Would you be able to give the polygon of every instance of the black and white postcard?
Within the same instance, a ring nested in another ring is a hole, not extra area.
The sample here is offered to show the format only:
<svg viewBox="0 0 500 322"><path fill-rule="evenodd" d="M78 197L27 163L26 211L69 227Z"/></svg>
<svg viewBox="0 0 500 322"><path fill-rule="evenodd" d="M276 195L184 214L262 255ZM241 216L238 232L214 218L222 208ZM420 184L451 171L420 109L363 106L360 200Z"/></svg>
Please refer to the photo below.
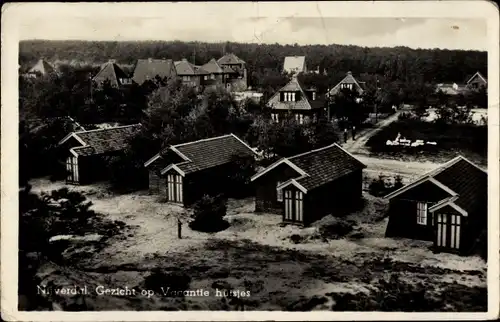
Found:
<svg viewBox="0 0 500 322"><path fill-rule="evenodd" d="M7 321L300 320L341 320L496 319L499 313L499 13L497 5L484 1L321 2L10 3L2 7L2 115L1 192L2 318Z"/></svg>

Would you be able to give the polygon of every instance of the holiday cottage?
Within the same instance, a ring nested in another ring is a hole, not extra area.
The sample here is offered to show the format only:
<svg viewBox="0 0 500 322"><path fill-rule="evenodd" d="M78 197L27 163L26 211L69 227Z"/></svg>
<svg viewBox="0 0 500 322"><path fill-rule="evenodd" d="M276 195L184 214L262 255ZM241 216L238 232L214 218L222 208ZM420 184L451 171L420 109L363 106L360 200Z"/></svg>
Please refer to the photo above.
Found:
<svg viewBox="0 0 500 322"><path fill-rule="evenodd" d="M66 155L66 163L67 177L66 182L70 184L86 184L101 180L106 179L108 175L105 159L107 157L119 155L127 146L127 142L140 128L140 124L129 125L109 128L75 132L69 134L59 142L59 145Z"/></svg>
<svg viewBox="0 0 500 322"><path fill-rule="evenodd" d="M254 175L251 179L256 189L256 212L271 212L283 214L283 222L306 225L328 214L337 214L349 212L355 205L359 204L362 193L362 171L366 166L338 145L335 144L291 157L281 159Z"/></svg>
<svg viewBox="0 0 500 322"><path fill-rule="evenodd" d="M304 56L288 56L284 58L283 72L285 73L292 74L307 73L306 57Z"/></svg>
<svg viewBox="0 0 500 322"><path fill-rule="evenodd" d="M165 195L166 201L188 206L200 199L204 194L213 195L229 192L238 187L233 187L230 178L238 169L234 157L247 157L256 158L256 152L234 134L227 135L174 145L168 147L148 160L144 165L149 170L149 189L151 193Z"/></svg>
<svg viewBox="0 0 500 322"><path fill-rule="evenodd" d="M400 237L432 241L437 250L467 254L473 250L479 236L487 229L487 172L477 166L462 156L458 156L437 169L425 174L418 180L393 192L385 197L390 201L389 214L389 220L386 232L386 237Z"/></svg>
<svg viewBox="0 0 500 322"><path fill-rule="evenodd" d="M26 77L35 78L39 76L44 77L51 75L56 75L57 73L56 69L49 63L45 60L44 59L40 59L33 67L29 69L27 73L24 76Z"/></svg>
<svg viewBox="0 0 500 322"><path fill-rule="evenodd" d="M467 81L466 86L471 89L474 90L478 89L482 87L487 87L487 79L478 71Z"/></svg>

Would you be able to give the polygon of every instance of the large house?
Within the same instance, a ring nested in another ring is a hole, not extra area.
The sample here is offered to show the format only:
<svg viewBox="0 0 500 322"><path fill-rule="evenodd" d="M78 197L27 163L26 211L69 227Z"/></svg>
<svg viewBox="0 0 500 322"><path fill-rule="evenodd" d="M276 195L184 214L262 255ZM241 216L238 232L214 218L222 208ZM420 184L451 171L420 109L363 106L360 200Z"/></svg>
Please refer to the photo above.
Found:
<svg viewBox="0 0 500 322"><path fill-rule="evenodd" d="M111 86L115 87L119 87L132 84L132 79L116 64L114 60L111 60L106 63L102 65L99 72L94 76L93 81L99 86L108 81L110 82Z"/></svg>
<svg viewBox="0 0 500 322"><path fill-rule="evenodd" d="M217 62L220 66L227 71L226 82L226 86L229 90L234 92L243 91L247 90L247 74L246 63L241 59L232 53L228 53L219 59Z"/></svg>
<svg viewBox="0 0 500 322"><path fill-rule="evenodd" d="M154 156L143 165L149 170L149 189L152 194L160 194L168 202L189 206L201 198L204 194L213 195L220 193L230 192L234 188L229 178L237 169L236 157L256 157L256 152L244 142L233 134L221 136L170 146Z"/></svg>
<svg viewBox="0 0 500 322"><path fill-rule="evenodd" d="M386 232L386 237L400 237L423 240L433 241L436 250L468 254L473 250L476 240L487 227L487 172L477 166L462 156L458 156L440 167L424 175L416 181L397 190L386 196L390 203L389 210L389 221Z"/></svg>
<svg viewBox="0 0 500 322"><path fill-rule="evenodd" d="M147 59L139 59L136 64L133 74L132 78L134 82L140 85L147 81L154 81L158 78L163 79L171 79L176 77L176 71L174 63L171 59L155 59L149 58Z"/></svg>
<svg viewBox="0 0 500 322"><path fill-rule="evenodd" d="M474 90L478 89L482 87L488 88L487 87L487 79L478 71L467 81L466 86L471 89Z"/></svg>
<svg viewBox="0 0 500 322"><path fill-rule="evenodd" d="M251 179L256 188L256 212L271 212L283 214L283 222L306 225L328 214L344 213L359 203L362 193L362 171L366 166L338 145L335 144L291 157L281 159L254 175Z"/></svg>
<svg viewBox="0 0 500 322"><path fill-rule="evenodd" d="M355 79L351 72L349 71L345 77L336 85L331 89L329 91L327 95L330 97L332 97L336 95L344 89L348 89L356 91L359 95L363 94L364 90L364 82L361 82Z"/></svg>
<svg viewBox="0 0 500 322"><path fill-rule="evenodd" d="M35 78L40 76L43 77L48 76L52 74L56 74L57 72L55 68L49 63L45 60L44 59L40 59L32 68L31 67L25 75L24 73L25 77L28 77Z"/></svg>
<svg viewBox="0 0 500 322"><path fill-rule="evenodd" d="M182 61L177 61L174 63L177 76L182 82L185 85L200 89L204 84L203 80L209 75L209 72L205 71L202 67L194 65L185 59L180 60Z"/></svg>
<svg viewBox="0 0 500 322"><path fill-rule="evenodd" d="M283 70L284 73L295 74L303 73L307 73L306 57L304 56L287 56L284 61Z"/></svg>
<svg viewBox="0 0 500 322"><path fill-rule="evenodd" d="M267 104L270 109L271 107L271 116L273 121L279 122L288 117L291 117L301 124L308 121L315 121L324 110L325 100L317 94L317 89L305 87L298 79L295 74L287 84L276 92L270 99Z"/></svg>
<svg viewBox="0 0 500 322"><path fill-rule="evenodd" d="M66 153L66 163L67 177L66 182L70 184L86 184L105 179L108 175L107 170L107 165L103 157L114 156L120 154L127 146L127 140L135 134L140 128L140 124L130 125L101 129L74 132L70 133L59 142L59 146Z"/></svg>

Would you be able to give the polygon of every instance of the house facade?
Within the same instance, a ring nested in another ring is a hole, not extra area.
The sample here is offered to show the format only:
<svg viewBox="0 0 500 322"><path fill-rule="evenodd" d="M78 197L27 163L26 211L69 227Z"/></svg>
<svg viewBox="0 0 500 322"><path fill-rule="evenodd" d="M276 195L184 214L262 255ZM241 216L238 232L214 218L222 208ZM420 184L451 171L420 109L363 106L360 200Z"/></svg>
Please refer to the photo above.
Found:
<svg viewBox="0 0 500 322"><path fill-rule="evenodd" d="M87 184L106 179L109 175L105 158L118 155L127 147L127 140L135 134L140 128L140 124L130 125L101 129L73 132L69 134L59 142L59 146L65 157L67 174L66 182L69 184Z"/></svg>
<svg viewBox="0 0 500 322"><path fill-rule="evenodd" d="M134 69L132 80L136 83L140 85L144 84L147 81L154 81L158 78L168 80L176 77L176 71L174 63L171 59L155 59L149 58L147 59L140 59L138 60Z"/></svg>
<svg viewBox="0 0 500 322"><path fill-rule="evenodd" d="M116 87L120 87L130 85L132 84L132 78L128 75L116 64L114 60L111 60L106 63L102 65L99 72L92 78L93 82L100 86L104 83L108 81L110 82L111 86Z"/></svg>
<svg viewBox="0 0 500 322"><path fill-rule="evenodd" d="M256 153L246 143L233 134L227 135L170 146L154 156L144 164L149 172L149 187L150 193L160 195L168 202L186 206L191 205L198 200L205 194L214 195L221 193L225 194L236 188L231 183L230 177L237 169L234 160L234 156L256 158Z"/></svg>
<svg viewBox="0 0 500 322"><path fill-rule="evenodd" d="M291 75L296 75L300 73L307 73L308 71L306 63L306 57L304 56L288 56L284 58L283 71L285 73L293 74Z"/></svg>
<svg viewBox="0 0 500 322"><path fill-rule="evenodd" d="M177 61L174 63L177 77L181 80L184 85L196 88L196 89L201 90L204 84L203 80L205 76L209 75L209 73L199 66L196 66L185 59L180 60L182 61Z"/></svg>
<svg viewBox="0 0 500 322"><path fill-rule="evenodd" d="M389 220L386 232L386 237L399 237L431 241L433 241L435 250L463 254L467 254L473 251L477 239L486 228L487 222L487 172L463 157L458 156L437 169L426 174L416 181L393 192L385 197L389 200Z"/></svg>
<svg viewBox="0 0 500 322"><path fill-rule="evenodd" d="M232 53L228 53L216 61L222 68L226 75L225 77L226 87L228 90L233 92L246 91L248 87L247 80L247 70L245 61L244 61Z"/></svg>
<svg viewBox="0 0 500 322"><path fill-rule="evenodd" d="M281 159L256 174L251 178L256 190L256 212L270 212L282 214L284 222L302 225L307 225L329 214L343 214L350 211L359 201L362 195L362 171L366 166L338 145L335 144L291 157Z"/></svg>
<svg viewBox="0 0 500 322"><path fill-rule="evenodd" d="M469 89L473 90L477 90L481 88L482 87L487 88L487 79L478 71L467 81L466 85Z"/></svg>
<svg viewBox="0 0 500 322"><path fill-rule="evenodd" d="M295 75L290 82L276 92L267 103L267 105L271 110L271 117L273 122L280 122L288 118L292 118L300 124L317 120L320 114L324 112L325 102L324 98L319 96L316 89L305 87Z"/></svg>
<svg viewBox="0 0 500 322"><path fill-rule="evenodd" d="M340 93L343 89L347 89L355 91L360 95L362 95L364 91L364 82L361 82L356 79L352 74L353 73L349 71L343 79L331 89L328 92L327 96L331 98Z"/></svg>

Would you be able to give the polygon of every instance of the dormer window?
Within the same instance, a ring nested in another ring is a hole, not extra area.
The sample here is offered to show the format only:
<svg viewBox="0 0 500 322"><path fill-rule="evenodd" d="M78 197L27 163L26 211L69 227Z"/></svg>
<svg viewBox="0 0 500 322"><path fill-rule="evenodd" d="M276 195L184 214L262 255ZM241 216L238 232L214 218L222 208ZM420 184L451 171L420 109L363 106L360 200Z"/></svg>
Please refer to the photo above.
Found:
<svg viewBox="0 0 500 322"><path fill-rule="evenodd" d="M295 101L295 93L291 93L291 101Z"/></svg>

